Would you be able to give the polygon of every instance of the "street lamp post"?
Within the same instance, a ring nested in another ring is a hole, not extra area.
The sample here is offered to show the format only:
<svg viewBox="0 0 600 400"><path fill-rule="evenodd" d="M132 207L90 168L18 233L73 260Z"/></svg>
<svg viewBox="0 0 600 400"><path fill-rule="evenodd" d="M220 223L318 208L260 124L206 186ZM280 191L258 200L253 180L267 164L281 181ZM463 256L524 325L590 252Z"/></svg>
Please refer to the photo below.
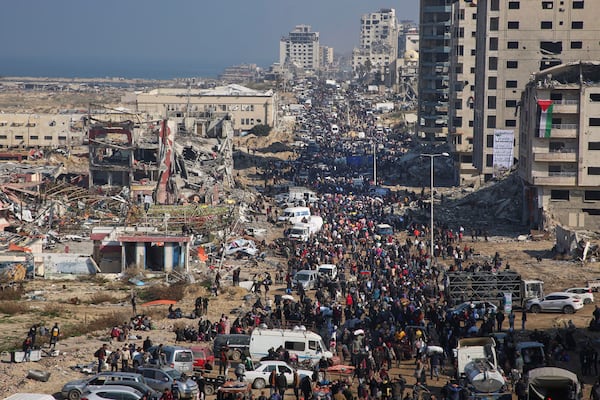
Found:
<svg viewBox="0 0 600 400"><path fill-rule="evenodd" d="M434 158L444 156L442 157L447 157L450 155L446 152L441 153L429 154L421 154L421 156L425 156L430 158L430 192L431 196L430 211L430 232L431 236L430 241L430 267L434 266L433 265L434 251Z"/></svg>

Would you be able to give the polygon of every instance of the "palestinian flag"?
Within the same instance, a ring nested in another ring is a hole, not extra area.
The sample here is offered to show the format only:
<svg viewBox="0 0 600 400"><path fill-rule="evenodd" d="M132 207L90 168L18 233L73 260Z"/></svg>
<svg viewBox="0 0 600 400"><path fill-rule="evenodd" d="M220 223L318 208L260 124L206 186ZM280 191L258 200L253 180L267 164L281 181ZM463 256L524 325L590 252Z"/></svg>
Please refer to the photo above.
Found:
<svg viewBox="0 0 600 400"><path fill-rule="evenodd" d="M536 100L540 108L539 138L550 138L551 134L552 120L553 108L553 104L552 100Z"/></svg>

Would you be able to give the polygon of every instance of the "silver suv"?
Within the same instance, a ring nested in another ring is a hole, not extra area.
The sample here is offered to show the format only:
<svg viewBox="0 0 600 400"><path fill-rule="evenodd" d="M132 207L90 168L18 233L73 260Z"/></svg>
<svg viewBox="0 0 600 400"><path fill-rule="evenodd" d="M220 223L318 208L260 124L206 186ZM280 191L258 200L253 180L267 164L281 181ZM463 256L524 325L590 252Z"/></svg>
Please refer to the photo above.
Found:
<svg viewBox="0 0 600 400"><path fill-rule="evenodd" d="M526 309L534 314L542 311L555 311L562 312L566 314L573 314L584 306L583 301L579 295L573 293L561 292L555 292L547 295L541 299L536 298L528 300L526 304Z"/></svg>
<svg viewBox="0 0 600 400"><path fill-rule="evenodd" d="M149 393L151 399L160 397L160 393L158 393L146 384L144 377L140 374L131 372L102 372L89 378L70 381L63 386L61 390L61 394L64 399L73 400L79 400L82 394L87 388L91 386L95 388L99 386L108 385L120 385L132 387L143 393Z"/></svg>
<svg viewBox="0 0 600 400"><path fill-rule="evenodd" d="M173 368L165 367L142 366L137 368L137 372L143 376L147 384L156 391L162 392L167 388L177 392L179 398L190 399L196 399L199 394L199 389L196 382Z"/></svg>

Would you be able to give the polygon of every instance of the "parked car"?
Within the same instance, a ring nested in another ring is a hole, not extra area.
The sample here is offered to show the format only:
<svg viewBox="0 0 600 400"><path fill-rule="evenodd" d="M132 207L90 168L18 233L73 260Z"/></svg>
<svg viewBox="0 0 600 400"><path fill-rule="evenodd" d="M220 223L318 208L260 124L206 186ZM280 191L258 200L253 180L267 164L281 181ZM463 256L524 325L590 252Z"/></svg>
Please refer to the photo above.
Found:
<svg viewBox="0 0 600 400"><path fill-rule="evenodd" d="M295 275L293 279L293 283L295 287L302 285L305 291L306 290L314 289L316 284L318 272L313 270L299 270Z"/></svg>
<svg viewBox="0 0 600 400"><path fill-rule="evenodd" d="M147 395L148 400L159 400L162 394L148 386L147 384L133 381L105 381L103 385L88 385L84 388L84 392L90 390L94 390L103 386L113 386L117 385L130 387L135 389L142 393Z"/></svg>
<svg viewBox="0 0 600 400"><path fill-rule="evenodd" d="M145 386L151 389L147 384L143 376L137 373L129 372L102 372L100 373L88 378L75 380L67 382L61 389L61 394L64 399L73 400L79 400L82 394L85 390L87 386L101 386L107 384L107 382L114 384L121 384L129 386L127 383L131 382ZM144 386L140 386L141 389Z"/></svg>
<svg viewBox="0 0 600 400"><path fill-rule="evenodd" d="M594 303L594 296L591 288L589 287L577 287L575 288L571 288L564 290L564 292L569 293L573 293L578 295L582 298L584 305Z"/></svg>
<svg viewBox="0 0 600 400"><path fill-rule="evenodd" d="M578 294L563 292L555 292L547 295L543 298L540 299L536 298L528 300L526 304L526 309L532 313L536 313L548 311L553 311L562 312L566 314L571 314L584 307L582 298Z"/></svg>
<svg viewBox="0 0 600 400"><path fill-rule="evenodd" d="M227 355L228 359L238 362L242 359L242 355L249 356L250 335L238 334L218 334L213 341L213 354L219 356L222 346L227 346Z"/></svg>
<svg viewBox="0 0 600 400"><path fill-rule="evenodd" d="M495 313L498 311L498 307L492 303L485 301L473 301L469 302L464 302L449 310L448 309L447 315L460 316L468 309L473 308L476 310L480 320L483 319L485 315L491 313Z"/></svg>
<svg viewBox="0 0 600 400"><path fill-rule="evenodd" d="M155 390L162 392L167 388L177 390L179 398L187 399L196 399L199 393L199 389L197 383L190 378L186 377L176 370L168 367L142 366L137 368L137 370L145 379L148 385Z"/></svg>
<svg viewBox="0 0 600 400"><path fill-rule="evenodd" d="M100 386L87 389L83 394L82 392L81 400L103 400L107 399L114 400L140 400L144 395L136 389L126 386L112 385L114 386Z"/></svg>
<svg viewBox="0 0 600 400"><path fill-rule="evenodd" d="M268 361L263 361L254 363L252 371L245 371L244 380L252 385L253 388L257 389L261 389L267 386L269 382L269 376L274 369L278 375L282 372L285 374L287 380L288 386L293 384L293 376L294 368L285 362L281 361L270 360ZM296 370L301 378L312 375L312 371L306 370Z"/></svg>
<svg viewBox="0 0 600 400"><path fill-rule="evenodd" d="M214 365L214 359L215 359L214 355L210 349L206 347L197 346L193 346L189 348L193 353L194 360L193 367L195 369L212 370Z"/></svg>
<svg viewBox="0 0 600 400"><path fill-rule="evenodd" d="M180 346L163 346L163 351L165 358L166 365L179 371L185 373L191 373L193 369L194 358L193 353L190 349ZM143 361L144 354L138 353L133 355L133 366L137 367L144 364L144 359ZM151 346L148 352L152 355L158 346ZM150 360L150 363L155 363L157 360Z"/></svg>

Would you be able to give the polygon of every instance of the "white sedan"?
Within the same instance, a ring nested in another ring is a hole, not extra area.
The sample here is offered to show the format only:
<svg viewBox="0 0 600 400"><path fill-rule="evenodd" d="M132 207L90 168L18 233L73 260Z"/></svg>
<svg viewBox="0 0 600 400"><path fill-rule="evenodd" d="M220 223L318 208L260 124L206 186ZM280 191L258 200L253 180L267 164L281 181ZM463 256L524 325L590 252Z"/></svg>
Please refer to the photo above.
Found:
<svg viewBox="0 0 600 400"><path fill-rule="evenodd" d="M261 389L265 387L269 384L269 377L272 371L275 370L278 376L282 371L285 375L289 386L293 384L293 374L294 368L285 362L283 361L267 360L269 361L262 361L254 364L254 369L250 371L245 371L244 380L252 384L253 388L257 389ZM305 376L311 376L313 371L297 369L300 380Z"/></svg>

